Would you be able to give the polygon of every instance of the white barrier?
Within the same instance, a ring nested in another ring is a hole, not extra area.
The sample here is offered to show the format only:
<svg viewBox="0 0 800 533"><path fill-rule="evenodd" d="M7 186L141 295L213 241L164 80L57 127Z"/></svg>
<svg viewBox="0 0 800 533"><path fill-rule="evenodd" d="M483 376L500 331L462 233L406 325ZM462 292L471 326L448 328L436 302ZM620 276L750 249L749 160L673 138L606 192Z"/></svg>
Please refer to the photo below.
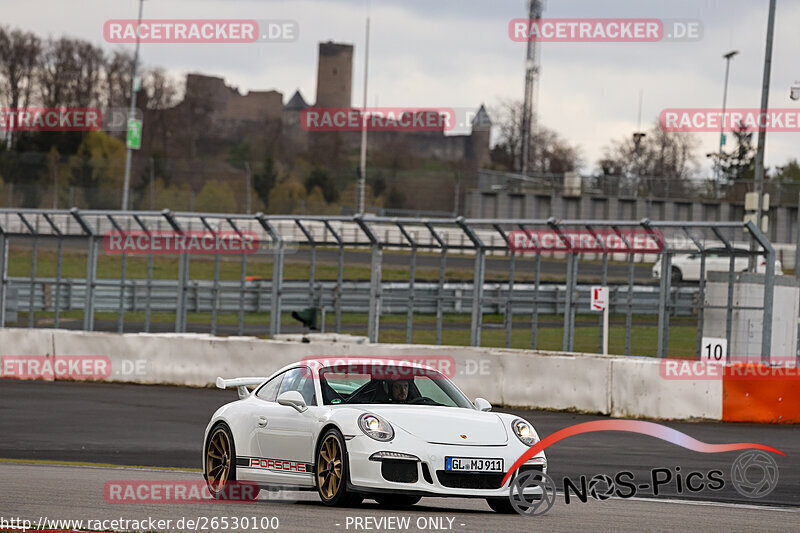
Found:
<svg viewBox="0 0 800 533"><path fill-rule="evenodd" d="M668 380L660 377L658 360L639 357L620 357L570 353L445 346L370 344L355 342L310 342L271 341L252 338L224 338L192 334L124 334L35 329L0 329L0 345L4 356L44 356L57 359L73 356L106 356L111 364L110 375L95 378L108 381L195 386L213 386L216 377L267 376L281 367L305 357L336 356L408 357L422 356L445 363L455 362L455 370L442 368L471 399L482 397L495 404L533 408L572 410L628 417L691 419L695 418L722 419L722 380L694 381Z"/></svg>
<svg viewBox="0 0 800 533"><path fill-rule="evenodd" d="M701 418L722 420L722 379L697 380L665 379L660 374L660 360L642 357L615 357L612 361L610 391L611 415L617 417L640 417L665 419L682 418Z"/></svg>

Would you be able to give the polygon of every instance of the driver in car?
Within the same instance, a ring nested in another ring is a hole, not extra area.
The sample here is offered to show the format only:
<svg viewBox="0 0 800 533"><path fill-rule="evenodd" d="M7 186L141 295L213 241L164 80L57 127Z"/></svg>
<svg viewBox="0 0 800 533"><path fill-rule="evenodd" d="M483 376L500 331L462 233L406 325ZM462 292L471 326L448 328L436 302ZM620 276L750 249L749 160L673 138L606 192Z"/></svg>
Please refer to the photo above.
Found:
<svg viewBox="0 0 800 533"><path fill-rule="evenodd" d="M391 389L391 396L392 402L401 403L406 403L408 398L409 386L409 380L396 380L392 382Z"/></svg>

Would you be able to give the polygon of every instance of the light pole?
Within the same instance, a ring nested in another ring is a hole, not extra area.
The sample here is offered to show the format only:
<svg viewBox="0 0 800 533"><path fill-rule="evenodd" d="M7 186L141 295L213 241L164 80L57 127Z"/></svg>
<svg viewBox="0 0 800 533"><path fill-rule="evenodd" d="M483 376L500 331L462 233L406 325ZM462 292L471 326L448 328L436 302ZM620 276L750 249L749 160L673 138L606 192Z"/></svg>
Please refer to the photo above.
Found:
<svg viewBox="0 0 800 533"><path fill-rule="evenodd" d="M720 180L721 165L721 161L723 154L723 146L725 143L725 121L726 113L727 93L729 74L730 62L733 57L739 53L736 49L723 55L723 57L726 61L723 96L721 128L718 154L715 172L715 179L716 183L715 190L718 188Z"/></svg>
<svg viewBox="0 0 800 533"><path fill-rule="evenodd" d="M768 107L771 65L774 31L774 24L776 5L776 0L770 0L766 41L761 100L759 119L759 125L755 171L755 187L757 195L756 224L761 230L764 172L764 156L766 132L766 126L764 122ZM755 257L750 255L750 270L755 271ZM755 239L751 239L751 249L755 249Z"/></svg>
<svg viewBox="0 0 800 533"><path fill-rule="evenodd" d="M370 19L368 15L366 19L365 42L364 77L363 96L362 125L360 155L360 163L356 194L356 213L360 215L364 215L365 209L366 167L367 139L367 125L366 121L367 105L368 60L369 54Z"/></svg>
<svg viewBox="0 0 800 533"><path fill-rule="evenodd" d="M137 71L140 42L140 31L143 9L143 0L139 0L139 6L138 21L136 29L136 44L133 67L132 80L132 89L130 110L128 120L135 118L136 102L137 94L140 84L137 78ZM130 177L132 158L132 148L128 145L127 150L121 210L128 210L128 202L130 183Z"/></svg>

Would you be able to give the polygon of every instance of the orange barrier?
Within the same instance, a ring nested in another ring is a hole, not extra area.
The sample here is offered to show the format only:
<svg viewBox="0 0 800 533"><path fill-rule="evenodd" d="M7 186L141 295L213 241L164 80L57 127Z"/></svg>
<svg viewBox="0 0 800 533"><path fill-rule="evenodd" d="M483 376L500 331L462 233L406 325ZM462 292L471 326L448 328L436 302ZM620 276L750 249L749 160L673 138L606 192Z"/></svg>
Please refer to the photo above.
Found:
<svg viewBox="0 0 800 533"><path fill-rule="evenodd" d="M800 423L800 368L772 367L754 364L726 366L723 378L722 420L733 422L779 423Z"/></svg>

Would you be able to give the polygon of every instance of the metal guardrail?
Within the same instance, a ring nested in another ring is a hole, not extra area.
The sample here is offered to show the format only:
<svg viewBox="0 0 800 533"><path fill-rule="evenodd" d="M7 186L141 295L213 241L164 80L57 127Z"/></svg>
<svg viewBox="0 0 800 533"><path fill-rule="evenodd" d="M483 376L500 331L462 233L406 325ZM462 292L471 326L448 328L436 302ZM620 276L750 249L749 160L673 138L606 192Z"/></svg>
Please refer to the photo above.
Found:
<svg viewBox="0 0 800 533"><path fill-rule="evenodd" d="M417 313L432 314L437 311L437 302L441 300L443 313L462 314L471 309L474 292L472 282L446 283L440 288L438 283L416 281L412 290L411 282L383 282L381 286L382 299L381 314L406 313L410 310ZM172 280L152 280L149 285L146 280L128 279L120 293L121 279L102 279L97 281L94 294L96 312L118 312L121 297L125 312L145 312L149 307L150 311L177 313L176 297L179 283ZM269 295L272 291L272 282L268 280L246 281L244 301L240 301L241 285L235 281L189 280L186 289L186 312L238 312L242 303L246 313L270 311ZM531 315L536 303L540 314L556 315L565 312L567 297L565 284L541 284L537 292L534 283L517 283L512 287L507 283L486 282L483 286L482 313L487 314L504 314L510 302L514 302L510 312L515 315ZM84 309L86 301L86 280L80 279L38 278L33 286L34 312L56 312L56 301L60 312ZM332 312L335 307L336 281L317 281L310 291L308 281L284 281L282 285L282 303L287 308L317 307ZM342 312L365 313L369 311L371 286L369 281L344 281L341 305ZM670 308L673 316L692 316L698 313L699 286L671 287ZM630 304L635 315L657 315L659 287L634 285ZM9 277L7 287L17 295L8 304L11 308L28 310L31 299L31 286L29 278ZM628 285L610 285L611 313L625 314L628 304ZM589 301L591 285L577 285L578 300ZM211 323L213 334L217 323Z"/></svg>
<svg viewBox="0 0 800 533"><path fill-rule="evenodd" d="M320 285L328 298L332 298L338 332L345 299L344 250L368 248L371 252L368 304L368 338L377 343L387 295L382 279L383 251L390 248L409 252L409 270L406 340L410 343L419 297L415 273L418 252L433 252L439 256L439 279L435 304L437 345L441 343L442 316L446 309L445 276L448 256L470 254L473 258L473 287L478 287L470 302L470 345L480 346L483 314L499 297L505 317L505 345L510 346L513 314L531 305L531 348L537 348L538 315L543 313L541 273L542 253L526 254L509 250L510 231L540 229L555 232L578 230L593 233L600 229L616 232L635 228L663 233L663 249L651 255L662 263L656 310L658 314L658 356L667 356L669 321L675 309L671 284L671 259L675 254L694 253L701 257L698 309L697 353L699 357L702 334L705 286L705 262L710 250L721 248L730 259L727 311L727 337L730 351L732 313L737 307L733 299L735 241L745 238L749 244L748 256L764 256L766 264L763 305L762 359L770 358L775 249L752 222L703 222L604 220L416 218L274 215L211 214L133 211L25 210L4 209L0 211L0 313L0 326L5 325L6 294L9 284L7 264L9 242L23 238L33 251L28 304L29 325L33 327L36 308L36 267L38 242L43 239L57 240L57 283L62 279L63 243L76 239L86 246L86 270L83 329L92 331L99 293L106 290L107 282L97 278L97 261L103 236L109 232L154 231L167 229L182 235L186 232L254 231L265 247L260 252L272 254L272 272L270 290L262 296L270 312L270 336L279 335L281 312L288 299L283 273L284 255L293 246L310 251L308 292L319 283L315 280L316 252L319 247L332 247L338 251L337 280L331 288ZM573 351L576 311L588 302L578 286L581 257L575 253L563 253L566 270L563 351ZM630 353L633 316L634 252L627 238L620 238L626 247L601 254L602 284L606 285L609 259L621 255L627 259L628 271L626 314L626 353ZM189 278L190 255L180 255L175 300L176 332L186 331L186 314L191 307L192 282ZM508 291L498 297L488 292L485 283L486 257L491 254L508 255ZM243 330L248 295L247 274L247 255L242 255L238 295L239 332ZM121 329L127 307L126 255L122 254L120 283L116 284L118 320ZM534 273L533 298L517 297L516 270L525 268ZM156 287L152 272L156 255L149 254L146 286ZM220 295L219 255L215 256L214 292ZM145 312L149 315L153 309L151 293ZM212 322L216 320L216 308L212 308ZM56 291L56 300L62 297L61 291Z"/></svg>

